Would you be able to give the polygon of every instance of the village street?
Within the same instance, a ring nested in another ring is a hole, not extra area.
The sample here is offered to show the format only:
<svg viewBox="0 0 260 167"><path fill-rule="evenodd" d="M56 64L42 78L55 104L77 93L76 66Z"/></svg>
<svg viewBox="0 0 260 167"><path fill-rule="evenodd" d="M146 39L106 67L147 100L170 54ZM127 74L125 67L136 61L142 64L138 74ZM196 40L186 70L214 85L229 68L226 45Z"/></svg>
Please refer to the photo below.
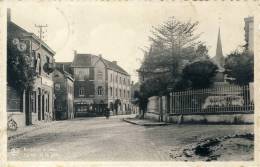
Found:
<svg viewBox="0 0 260 167"><path fill-rule="evenodd" d="M178 125L156 126L141 126L128 123L123 121L122 116L112 117L108 120L103 117L93 118L77 118L73 120L59 121L54 124L51 128L44 128L36 131L32 131L23 136L8 141L8 160L77 160L90 161L94 160L109 161L139 161L182 160L192 160L184 157L179 154L186 147L197 142L203 138L212 138L238 134L253 133L253 125ZM221 151L224 154L218 160L251 160L253 157L253 148L247 150L243 147L235 148L235 153L229 150L226 154ZM230 143L236 143L236 140Z"/></svg>

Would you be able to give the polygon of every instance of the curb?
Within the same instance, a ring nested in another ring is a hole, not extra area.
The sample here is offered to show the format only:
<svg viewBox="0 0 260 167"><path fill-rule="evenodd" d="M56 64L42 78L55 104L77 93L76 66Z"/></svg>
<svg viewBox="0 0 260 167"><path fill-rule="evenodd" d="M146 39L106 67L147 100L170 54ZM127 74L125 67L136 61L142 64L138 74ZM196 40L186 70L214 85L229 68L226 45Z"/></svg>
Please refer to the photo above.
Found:
<svg viewBox="0 0 260 167"><path fill-rule="evenodd" d="M41 126L39 125L34 128L33 128L30 130L25 131L17 134L11 135L13 136L8 136L8 141L13 140L26 134L30 132L31 132L42 129L47 128L56 123L57 122L51 122L50 124Z"/></svg>
<svg viewBox="0 0 260 167"><path fill-rule="evenodd" d="M147 126L162 126L171 125L168 123L137 123L133 121L131 121L127 119L121 119L124 121L128 123L135 124L133 125Z"/></svg>

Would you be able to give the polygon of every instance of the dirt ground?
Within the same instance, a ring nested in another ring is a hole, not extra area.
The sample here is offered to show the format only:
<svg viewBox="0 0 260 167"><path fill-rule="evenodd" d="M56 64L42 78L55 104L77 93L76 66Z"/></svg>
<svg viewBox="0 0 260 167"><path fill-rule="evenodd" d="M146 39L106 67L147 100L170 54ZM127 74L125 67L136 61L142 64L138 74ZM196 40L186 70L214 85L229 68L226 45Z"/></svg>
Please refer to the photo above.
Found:
<svg viewBox="0 0 260 167"><path fill-rule="evenodd" d="M110 119L100 118L82 118L73 120L61 121L57 122L53 126L28 133L25 135L8 141L8 160L35 160L88 161L199 161L230 160L234 161L247 160L252 160L254 152L253 137L253 125L181 125L151 126L147 127L143 126L135 125L122 121L122 118L111 118ZM203 151L207 153L206 155L203 155Z"/></svg>

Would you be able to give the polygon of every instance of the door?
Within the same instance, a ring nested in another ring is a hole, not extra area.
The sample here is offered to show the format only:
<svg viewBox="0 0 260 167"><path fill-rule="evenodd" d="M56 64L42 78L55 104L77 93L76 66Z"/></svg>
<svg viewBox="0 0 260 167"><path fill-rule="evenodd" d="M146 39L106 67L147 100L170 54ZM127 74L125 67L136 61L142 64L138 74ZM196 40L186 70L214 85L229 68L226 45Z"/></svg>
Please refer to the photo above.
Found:
<svg viewBox="0 0 260 167"><path fill-rule="evenodd" d="M45 112L45 106L44 95L42 95L42 113L41 111L42 115L42 120L46 119L44 118L45 114L44 116Z"/></svg>
<svg viewBox="0 0 260 167"><path fill-rule="evenodd" d="M40 122L41 118L41 96L39 92L37 101L38 105L38 119Z"/></svg>

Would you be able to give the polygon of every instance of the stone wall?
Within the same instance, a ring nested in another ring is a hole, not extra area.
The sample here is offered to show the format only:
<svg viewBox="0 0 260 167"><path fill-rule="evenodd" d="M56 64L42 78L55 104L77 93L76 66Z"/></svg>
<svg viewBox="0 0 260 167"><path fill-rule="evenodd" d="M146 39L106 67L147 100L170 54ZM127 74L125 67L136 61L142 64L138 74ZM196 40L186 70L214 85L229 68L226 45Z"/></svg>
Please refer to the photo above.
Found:
<svg viewBox="0 0 260 167"><path fill-rule="evenodd" d="M147 112L145 114L145 118L154 120L159 121L160 119L160 113L159 98L158 96L152 96L154 97L150 97L148 100L147 108Z"/></svg>
<svg viewBox="0 0 260 167"><path fill-rule="evenodd" d="M12 118L17 124L18 128L26 126L26 121L25 112L22 107L22 106L19 105L24 105L24 102L25 101L21 101L21 97L20 99L19 95L16 90L11 87L7 86L7 115L10 120ZM21 104L22 102L23 104Z"/></svg>
<svg viewBox="0 0 260 167"><path fill-rule="evenodd" d="M210 124L253 124L254 122L254 114L250 113L252 114L215 114L195 115L179 115L169 116L167 120L167 122L173 123L184 124L197 123L201 124L205 123Z"/></svg>

